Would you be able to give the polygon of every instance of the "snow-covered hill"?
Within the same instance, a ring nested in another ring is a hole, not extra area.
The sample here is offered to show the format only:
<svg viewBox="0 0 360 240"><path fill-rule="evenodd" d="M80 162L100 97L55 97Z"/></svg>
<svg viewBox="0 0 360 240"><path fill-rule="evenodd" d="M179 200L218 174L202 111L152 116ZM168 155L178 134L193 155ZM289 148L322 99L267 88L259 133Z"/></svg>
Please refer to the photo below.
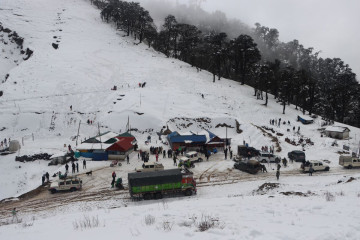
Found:
<svg viewBox="0 0 360 240"><path fill-rule="evenodd" d="M80 121L80 139L96 135L99 124L102 131L124 132L129 117L131 126L139 131L133 132L142 148L148 148L144 142L149 133L154 136L166 125L172 130L187 131L199 131L205 127L221 137L225 137L226 129L217 125L226 123L234 128L227 128L227 135L232 139L232 149L245 141L255 147L275 145L272 137L277 137L281 148L279 155L286 156L288 151L303 148L286 143L285 138L296 141L308 138L315 144L304 146L308 159L328 159L332 170L336 171L341 169L338 165L338 153L345 144L356 150L360 139L360 129L350 127L350 140L337 141L338 147L332 146L335 140L320 136L320 117L311 125L302 125L295 121L299 113L294 106L287 106L285 115L282 114L282 107L271 98L267 107L253 96L253 90L236 82L224 79L213 83L211 74L204 71L198 72L185 63L165 56L115 30L114 26L101 21L99 11L86 0L2 0L0 4L0 21L24 38L24 46L34 50L33 57L10 69L8 65L0 65L0 70L9 74L8 80L0 85L3 95L0 99L0 139L8 138L17 139L22 143L21 155L41 152L60 153L65 151L64 144L76 145L72 138L76 135ZM38 186L44 171L55 172L59 167L46 168L46 163L40 161L23 164L14 161L14 155L1 156L0 165L0 199L19 195ZM194 198L179 205L187 209L186 215L194 209L186 207L196 200L217 207L215 203L221 199L229 208L223 206L213 213L219 214L225 209L230 212L243 198L234 201L215 196L208 190ZM226 231L217 230L208 235L190 234L194 230L185 231L178 239L187 237L220 239L224 232L229 239L243 236L241 231L235 228L247 226L247 224L225 226ZM296 225L297 221L288 218L294 213L298 220L303 217L289 210L298 205L290 203L287 197L281 197L287 206L279 215L270 206L267 214L287 217L273 225L267 225L267 228L277 227L286 221L286 225ZM246 221L255 207L250 192L243 190L238 194L246 196L244 209L236 208ZM344 231L332 238L325 233L328 228L321 230L320 239L336 239L349 235L349 239L357 239L360 235L346 226ZM255 189L260 182L229 186L218 194L224 196L238 188ZM311 198L316 202L320 200L321 188L338 180L338 175L324 179L316 190L318 197ZM117 210L109 215L109 222L121 214L136 215L136 204L132 204L131 210ZM330 208L315 204L310 207L321 220L339 212L333 212L323 215L317 210ZM251 239L265 239L265 235L251 227L244 238ZM298 234L275 234L272 239L298 239ZM358 186L353 184L345 190L357 201ZM280 119L291 123L277 127L269 124L269 119ZM132 227L129 236L144 238L143 232ZM162 208L157 202L139 204L144 208ZM0 227L0 236L6 236L5 230L14 235L9 227ZM298 188L296 177L291 179L290 188ZM180 212L171 212L169 218L180 219ZM72 217L67 216L51 219L56 222L65 217L67 224ZM254 197L259 205L269 200ZM236 120L240 124L241 134L236 133ZM315 187L309 180L302 188ZM259 219L266 206L262 206L258 211ZM88 118L96 123L92 125L85 124ZM233 215L227 221L237 221L237 217ZM176 205L181 199L169 200ZM138 83L146 83L145 88L140 88ZM105 229L115 228L111 222ZM274 131L261 129L264 125ZM300 134L293 132L300 127ZM232 163L228 162L225 166L230 168ZM256 225L255 219L248 225ZM151 229L153 237L157 230ZM117 85L116 92L110 89ZM299 166L295 165L288 169L295 169ZM311 235L307 239L317 239ZM261 223L267 224L270 218ZM198 119L207 119L206 123ZM301 209L307 208L301 203ZM161 146L160 142L152 144ZM138 221L140 217L131 219ZM349 212L353 209L350 205Z"/></svg>

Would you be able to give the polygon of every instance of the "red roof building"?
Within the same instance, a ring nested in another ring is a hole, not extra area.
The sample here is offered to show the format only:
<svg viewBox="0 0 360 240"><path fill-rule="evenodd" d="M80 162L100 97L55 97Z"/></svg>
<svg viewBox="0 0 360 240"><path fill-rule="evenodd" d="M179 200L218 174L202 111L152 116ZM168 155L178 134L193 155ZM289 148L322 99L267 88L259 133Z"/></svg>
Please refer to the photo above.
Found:
<svg viewBox="0 0 360 240"><path fill-rule="evenodd" d="M109 160L124 160L126 157L128 155L133 151L134 147L133 142L134 144L135 138L133 137L115 137L119 140L106 149L107 153L108 151Z"/></svg>

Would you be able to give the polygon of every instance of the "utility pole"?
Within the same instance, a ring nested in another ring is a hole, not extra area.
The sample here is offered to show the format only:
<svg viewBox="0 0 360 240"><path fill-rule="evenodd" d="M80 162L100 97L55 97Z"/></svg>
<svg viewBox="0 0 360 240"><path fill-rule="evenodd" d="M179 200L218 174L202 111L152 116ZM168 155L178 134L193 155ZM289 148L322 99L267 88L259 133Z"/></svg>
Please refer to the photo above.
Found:
<svg viewBox="0 0 360 240"><path fill-rule="evenodd" d="M78 140L79 132L80 128L81 120L79 122L78 133L77 131L76 142L76 147L78 144Z"/></svg>
<svg viewBox="0 0 360 240"><path fill-rule="evenodd" d="M102 144L100 130L100 125L98 121L98 130L100 141L101 147L101 151L102 149Z"/></svg>
<svg viewBox="0 0 360 240"><path fill-rule="evenodd" d="M227 131L227 124L225 125L226 127L226 149L228 145Z"/></svg>

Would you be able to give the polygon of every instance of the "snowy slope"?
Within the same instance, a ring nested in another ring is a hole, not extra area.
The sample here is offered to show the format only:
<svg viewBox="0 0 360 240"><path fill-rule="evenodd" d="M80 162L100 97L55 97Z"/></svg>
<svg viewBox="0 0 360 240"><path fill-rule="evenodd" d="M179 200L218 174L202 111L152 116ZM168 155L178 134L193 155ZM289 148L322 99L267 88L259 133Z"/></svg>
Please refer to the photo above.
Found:
<svg viewBox="0 0 360 240"><path fill-rule="evenodd" d="M319 137L320 122L319 118L311 125L302 125L295 121L299 112L292 106L288 106L283 116L281 106L271 98L268 107L263 107L263 102L255 99L251 88L226 79L213 83L211 74L204 71L198 72L187 64L160 54L117 31L112 25L102 22L98 10L85 0L32 0L1 0L0 21L24 38L24 45L35 51L31 58L8 71L9 66L0 66L1 70L9 72L10 76L0 87L4 94L0 99L0 130L0 139L7 138L16 139L25 143L18 155L42 152L58 154L66 151L64 144L76 145L70 138L75 135L81 120L80 139L87 138L98 133L98 123L102 131L124 132L129 117L131 126L139 131L134 133L141 148L148 149L143 140L150 134L157 140L157 133L166 125L172 130L200 132L204 127L224 138L226 129L216 125L226 123L234 128L227 128L227 135L232 139L232 149L244 141L257 148L275 144L257 127L266 126L283 135L278 137L281 149L278 154L284 157L288 151L302 148L285 143L285 137L296 141L300 138L310 138L315 144L305 146L307 159L326 159L330 161L331 174L310 179L303 175L291 177L287 176L281 186L281 191L315 191L315 195L308 198L294 196L286 197L276 192L274 197L253 195L252 191L265 181L273 181L273 178L214 187L203 187L195 198L171 199L165 204L156 202L126 203L128 208L111 209L113 202L108 205L100 202L78 203L69 209L79 210L90 203L89 216L99 215L99 219L106 221L103 228L86 231L76 231L72 226L74 219L81 219L84 212L74 212L55 209L57 216L47 213L30 228L23 227L19 236L17 225L0 226L0 237L7 239L22 239L26 236L39 239L47 238L47 231L38 235L39 229L46 229L50 232L60 233L60 229L49 226L51 222L62 222L65 229L82 238L94 239L106 232L111 236L117 236L122 232L129 238L145 239L149 233L151 239L157 235L182 239L189 237L196 239L220 239L224 236L229 239L269 239L266 233L272 234L273 239L299 239L298 235L306 229L304 239L338 239L342 237L359 240L359 232L353 230L351 222L358 222L358 217L347 218L349 212L358 213L358 198L359 188L357 182L337 185L337 181L345 175L359 177L358 170L348 173L338 166L338 151L342 151L343 143L354 149L358 146L360 135L359 129L351 127L350 140L337 141L338 147L332 146L333 139ZM56 172L63 166L47 167L47 162L22 163L14 162L14 155L0 156L0 199L17 196L38 186L43 172ZM200 218L203 211L215 215L226 224L224 229L211 230L203 235L194 228L180 227L182 221L195 213ZM326 202L323 189L336 194L343 190L345 196L337 197L335 202ZM158 222L155 226L144 226L143 219L147 213L155 215ZM161 223L167 219L175 223L174 230L169 232L161 231ZM291 125L276 127L269 124L269 120L275 118L290 121ZM216 165L220 173L232 167L232 161L223 161ZM200 174L210 166L205 164L194 169L195 174ZM336 220L335 216L344 221L335 228L328 226ZM235 119L239 122L242 133L237 135ZM301 126L300 135L292 131L293 126ZM292 171L299 166L293 163L286 171ZM90 125L84 124L89 118L96 124ZM258 230L257 221L266 226ZM123 169L124 178L131 167ZM138 84L144 82L146 86L140 89ZM116 92L110 89L115 85L119 88ZM153 145L160 146L160 142L153 141ZM53 48L53 44L58 44L58 49ZM134 221L140 226L131 226ZM349 206L343 213L344 206ZM253 210L258 218L253 217ZM232 194L238 197L227 197ZM201 118L210 120L205 122Z"/></svg>

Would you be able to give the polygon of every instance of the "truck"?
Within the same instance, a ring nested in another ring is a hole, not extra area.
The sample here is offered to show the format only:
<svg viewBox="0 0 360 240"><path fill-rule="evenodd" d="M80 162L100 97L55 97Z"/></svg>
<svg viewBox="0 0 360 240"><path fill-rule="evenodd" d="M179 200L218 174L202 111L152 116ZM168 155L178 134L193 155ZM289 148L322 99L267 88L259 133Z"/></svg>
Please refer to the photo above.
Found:
<svg viewBox="0 0 360 240"><path fill-rule="evenodd" d="M340 165L346 168L350 169L354 167L360 167L360 158L349 156L343 156L343 155L339 157L339 165Z"/></svg>
<svg viewBox="0 0 360 240"><path fill-rule="evenodd" d="M186 169L170 169L166 170L147 172L138 172L128 173L128 185L130 196L133 198L143 198L144 200L157 199L161 199L165 195L173 195L182 194L186 196L191 196L192 194L196 194L196 183L193 177L193 173Z"/></svg>

